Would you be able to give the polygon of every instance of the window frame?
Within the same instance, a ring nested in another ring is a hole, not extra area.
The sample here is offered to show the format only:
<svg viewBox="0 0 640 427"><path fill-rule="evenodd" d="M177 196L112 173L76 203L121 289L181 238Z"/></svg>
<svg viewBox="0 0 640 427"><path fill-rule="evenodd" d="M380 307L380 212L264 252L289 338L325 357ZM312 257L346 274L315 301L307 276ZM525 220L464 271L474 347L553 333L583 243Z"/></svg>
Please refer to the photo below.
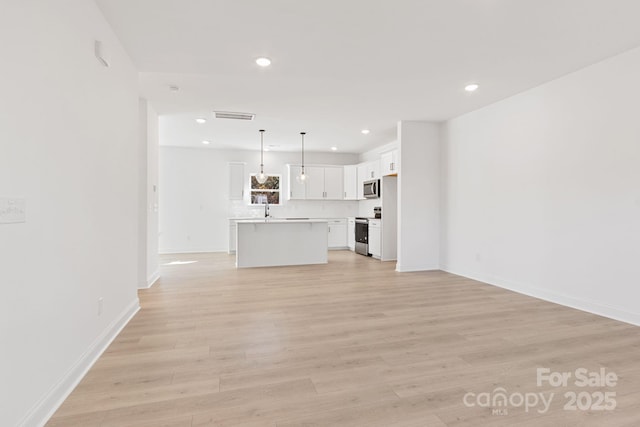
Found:
<svg viewBox="0 0 640 427"><path fill-rule="evenodd" d="M273 193L278 193L278 203L269 203L269 205L274 206L278 206L282 205L282 194L283 196L282 187L283 182L281 174L271 174L267 173L268 177L278 177L278 189L254 189L252 186L253 182L253 178L257 176L257 173L250 173L249 178L249 206L264 206L264 203L253 203L253 196L252 198L254 192L261 193L266 193L264 192Z"/></svg>

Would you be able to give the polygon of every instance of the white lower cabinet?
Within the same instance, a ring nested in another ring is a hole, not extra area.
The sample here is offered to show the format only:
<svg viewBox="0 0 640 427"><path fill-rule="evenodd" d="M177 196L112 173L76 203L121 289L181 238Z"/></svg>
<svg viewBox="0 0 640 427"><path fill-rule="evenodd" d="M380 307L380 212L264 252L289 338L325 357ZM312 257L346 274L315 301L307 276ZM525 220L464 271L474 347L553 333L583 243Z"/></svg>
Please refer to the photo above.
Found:
<svg viewBox="0 0 640 427"><path fill-rule="evenodd" d="M346 219L328 219L328 245L329 249L343 249L347 247L347 223Z"/></svg>
<svg viewBox="0 0 640 427"><path fill-rule="evenodd" d="M355 217L349 217L347 220L347 246L351 251L355 251Z"/></svg>
<svg viewBox="0 0 640 427"><path fill-rule="evenodd" d="M368 236L369 253L375 258L380 259L381 255L381 220L378 219L374 220L369 219Z"/></svg>

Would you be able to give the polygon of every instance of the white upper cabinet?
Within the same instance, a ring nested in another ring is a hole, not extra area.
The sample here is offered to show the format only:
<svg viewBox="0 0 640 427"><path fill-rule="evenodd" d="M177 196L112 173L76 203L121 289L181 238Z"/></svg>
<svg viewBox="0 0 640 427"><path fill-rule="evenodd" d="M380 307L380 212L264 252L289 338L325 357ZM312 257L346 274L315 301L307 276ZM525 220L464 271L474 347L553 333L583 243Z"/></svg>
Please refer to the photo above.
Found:
<svg viewBox="0 0 640 427"><path fill-rule="evenodd" d="M363 191L363 184L367 179L367 165L368 164L364 163L357 166L357 200L363 200L365 199Z"/></svg>
<svg viewBox="0 0 640 427"><path fill-rule="evenodd" d="M229 181L230 185L229 192L229 200L243 200L244 196L244 185L245 181L244 172L245 163L229 163Z"/></svg>
<svg viewBox="0 0 640 427"><path fill-rule="evenodd" d="M343 191L344 187L343 168L341 167L324 167L324 175L325 199L334 200L341 200L344 198Z"/></svg>
<svg viewBox="0 0 640 427"><path fill-rule="evenodd" d="M308 177L304 183L300 183L295 179L300 173L302 167L298 166L288 165L289 175L289 189L288 198L302 200L343 200L344 185L343 166L305 166L305 175Z"/></svg>
<svg viewBox="0 0 640 427"><path fill-rule="evenodd" d="M306 187L304 183L299 183L296 178L301 172L301 167L293 165L288 165L288 171L289 191L287 195L289 200L294 199L305 199L306 195Z"/></svg>
<svg viewBox="0 0 640 427"><path fill-rule="evenodd" d="M381 159L381 167L383 176L394 175L399 172L398 161L398 150L394 150L389 152L382 154Z"/></svg>
<svg viewBox="0 0 640 427"><path fill-rule="evenodd" d="M343 172L344 176L343 182L344 188L344 200L357 200L358 196L357 165L350 165L348 166L344 166Z"/></svg>
<svg viewBox="0 0 640 427"><path fill-rule="evenodd" d="M306 184L306 200L318 200L325 199L325 168L323 167L309 166L305 166L305 173L307 177Z"/></svg>
<svg viewBox="0 0 640 427"><path fill-rule="evenodd" d="M364 181L376 179L379 179L381 176L381 169L380 164L381 164L380 160L376 160L367 163L367 170L366 168L367 173L366 177Z"/></svg>

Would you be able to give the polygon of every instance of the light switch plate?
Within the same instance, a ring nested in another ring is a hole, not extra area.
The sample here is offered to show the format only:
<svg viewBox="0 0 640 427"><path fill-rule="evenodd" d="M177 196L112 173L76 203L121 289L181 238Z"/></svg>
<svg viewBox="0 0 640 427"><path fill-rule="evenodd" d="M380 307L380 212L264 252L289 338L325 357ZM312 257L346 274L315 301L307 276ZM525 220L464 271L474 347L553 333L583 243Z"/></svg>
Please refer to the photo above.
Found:
<svg viewBox="0 0 640 427"><path fill-rule="evenodd" d="M26 203L24 198L14 198L0 197L0 224L17 223L22 223L26 222Z"/></svg>

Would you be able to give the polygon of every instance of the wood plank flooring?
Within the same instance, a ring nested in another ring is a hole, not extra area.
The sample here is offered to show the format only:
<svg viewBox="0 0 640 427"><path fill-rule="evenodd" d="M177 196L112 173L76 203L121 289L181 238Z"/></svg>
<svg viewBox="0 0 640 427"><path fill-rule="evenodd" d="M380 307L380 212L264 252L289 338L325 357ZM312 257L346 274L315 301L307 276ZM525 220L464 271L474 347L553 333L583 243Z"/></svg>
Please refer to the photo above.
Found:
<svg viewBox="0 0 640 427"><path fill-rule="evenodd" d="M209 254L162 256L163 265L172 261L198 261L191 264L163 266L161 279L151 289L140 291L141 308L46 426L118 427L289 426L640 426L640 328L528 297L444 272L395 273L395 263L383 263L345 251L331 252L329 265L248 269L235 270L233 255ZM571 379L567 387L537 386L537 367L573 372L582 367L594 372L603 367L619 376L616 387L576 387ZM491 407L465 405L463 398L471 391L473 404L481 393L492 393L501 386L506 394L555 393L549 410L540 414L542 404L526 411L523 406ZM588 392L582 403L595 392L615 392L615 410L565 410L566 392Z"/></svg>

